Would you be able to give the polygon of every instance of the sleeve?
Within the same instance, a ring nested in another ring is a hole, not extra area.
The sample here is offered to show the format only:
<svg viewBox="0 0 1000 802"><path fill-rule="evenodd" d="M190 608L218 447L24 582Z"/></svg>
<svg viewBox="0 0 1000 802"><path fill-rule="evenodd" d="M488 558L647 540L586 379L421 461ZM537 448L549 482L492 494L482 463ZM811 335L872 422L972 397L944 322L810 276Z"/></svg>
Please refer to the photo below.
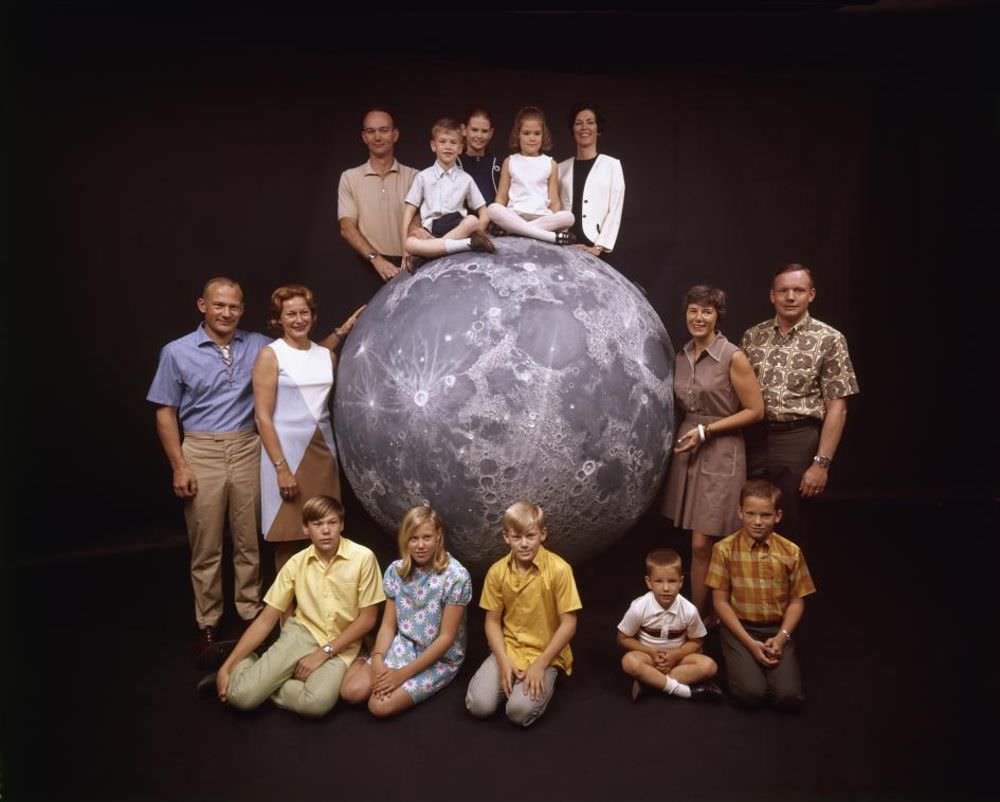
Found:
<svg viewBox="0 0 1000 802"><path fill-rule="evenodd" d="M471 578L467 570L463 566L460 570L455 571L445 595L445 604L466 606L470 603L472 596L472 587Z"/></svg>
<svg viewBox="0 0 1000 802"><path fill-rule="evenodd" d="M820 373L819 380L823 398L828 401L845 397L859 393L859 389L845 337L837 331L834 336L829 337L830 343L826 344L823 362Z"/></svg>
<svg viewBox="0 0 1000 802"><path fill-rule="evenodd" d="M383 579L383 585L386 598L395 599L398 594L400 578L397 571L398 561L392 563L386 570Z"/></svg>
<svg viewBox="0 0 1000 802"><path fill-rule="evenodd" d="M617 627L618 630L628 637L635 637L639 631L641 624L641 614L639 608L641 599L632 602Z"/></svg>
<svg viewBox="0 0 1000 802"><path fill-rule="evenodd" d="M424 192L423 189L423 181L420 174L417 174L410 185L405 197L405 203L415 207L419 209L423 201Z"/></svg>
<svg viewBox="0 0 1000 802"><path fill-rule="evenodd" d="M359 217L357 203L348 176L348 171L344 171L341 175L338 188L338 219L349 218L357 221Z"/></svg>
<svg viewBox="0 0 1000 802"><path fill-rule="evenodd" d="M556 575L553 585L557 611L561 614L575 611L583 608L578 592L571 566L567 563L563 563Z"/></svg>
<svg viewBox="0 0 1000 802"><path fill-rule="evenodd" d="M295 591L295 576L298 564L298 560L290 559L282 568L264 598L264 603L273 608L283 613L288 609L294 597Z"/></svg>
<svg viewBox="0 0 1000 802"><path fill-rule="evenodd" d="M479 605L484 610L496 612L502 611L504 608L502 592L502 584L501 575L502 565L498 562L492 565L487 574L484 583Z"/></svg>
<svg viewBox="0 0 1000 802"><path fill-rule="evenodd" d="M469 186L466 195L465 202L468 209L474 212L486 205L486 202L476 182L469 175Z"/></svg>
<svg viewBox="0 0 1000 802"><path fill-rule="evenodd" d="M790 592L792 597L797 598L801 598L816 592L816 590L804 557L800 549L794 564L790 577Z"/></svg>
<svg viewBox="0 0 1000 802"><path fill-rule="evenodd" d="M560 202L563 210L572 210L572 184L573 158L565 160L559 167Z"/></svg>
<svg viewBox="0 0 1000 802"><path fill-rule="evenodd" d="M624 202L625 186L623 173L620 161L615 159L612 166L609 206L595 244L609 252L613 250L619 231Z"/></svg>
<svg viewBox="0 0 1000 802"><path fill-rule="evenodd" d="M705 583L709 588L729 591L730 587L730 580L726 556L721 547L722 543L716 543L713 547L711 559L705 581Z"/></svg>
<svg viewBox="0 0 1000 802"><path fill-rule="evenodd" d="M147 401L163 406L179 407L182 399L184 390L183 378L169 345L165 346L160 353L157 371L147 394Z"/></svg>
<svg viewBox="0 0 1000 802"><path fill-rule="evenodd" d="M748 349L751 344L751 330L747 329L743 334L740 343L739 348L749 357Z"/></svg>
<svg viewBox="0 0 1000 802"><path fill-rule="evenodd" d="M691 605L690 613L691 614L686 631L686 637L689 639L700 639L707 636L707 629L704 624L696 607Z"/></svg>
<svg viewBox="0 0 1000 802"><path fill-rule="evenodd" d="M358 596L358 605L361 609L384 601L385 597L381 579L381 571L374 553L366 549L362 559L362 563L359 573Z"/></svg>

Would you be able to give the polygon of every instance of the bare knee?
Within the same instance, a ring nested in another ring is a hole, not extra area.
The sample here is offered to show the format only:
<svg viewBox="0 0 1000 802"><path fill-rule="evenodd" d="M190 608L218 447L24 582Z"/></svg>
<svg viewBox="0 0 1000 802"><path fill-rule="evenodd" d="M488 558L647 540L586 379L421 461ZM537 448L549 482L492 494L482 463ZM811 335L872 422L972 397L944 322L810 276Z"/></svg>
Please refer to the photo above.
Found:
<svg viewBox="0 0 1000 802"><path fill-rule="evenodd" d="M700 533L692 537L692 558L706 563L710 561L714 543L712 539Z"/></svg>
<svg viewBox="0 0 1000 802"><path fill-rule="evenodd" d="M368 698L368 709L371 714L377 718L382 719L388 718L394 715L398 712L391 704L375 697L374 695Z"/></svg>
<svg viewBox="0 0 1000 802"><path fill-rule="evenodd" d="M631 651L627 653L622 657L621 666L624 672L630 676L637 676L644 662L638 652Z"/></svg>

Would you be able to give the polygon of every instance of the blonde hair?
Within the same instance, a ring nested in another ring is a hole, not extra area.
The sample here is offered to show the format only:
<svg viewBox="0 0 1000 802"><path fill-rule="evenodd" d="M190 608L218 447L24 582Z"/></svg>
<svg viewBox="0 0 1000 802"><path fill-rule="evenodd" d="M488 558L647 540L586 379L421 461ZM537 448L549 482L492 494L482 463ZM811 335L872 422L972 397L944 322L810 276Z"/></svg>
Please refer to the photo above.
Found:
<svg viewBox="0 0 1000 802"><path fill-rule="evenodd" d="M544 513L541 507L528 501L520 500L509 506L503 515L501 523L504 531L510 531L521 534L535 528L539 533L546 533Z"/></svg>
<svg viewBox="0 0 1000 802"><path fill-rule="evenodd" d="M407 579L412 571L413 566L408 547L409 540L418 528L426 524L432 526L438 537L438 543L431 563L435 573L442 573L447 567L450 559L445 547L445 534L443 521L436 511L428 506L418 506L410 509L403 518L398 531L398 542L401 560L401 564L397 569L397 574L403 579Z"/></svg>

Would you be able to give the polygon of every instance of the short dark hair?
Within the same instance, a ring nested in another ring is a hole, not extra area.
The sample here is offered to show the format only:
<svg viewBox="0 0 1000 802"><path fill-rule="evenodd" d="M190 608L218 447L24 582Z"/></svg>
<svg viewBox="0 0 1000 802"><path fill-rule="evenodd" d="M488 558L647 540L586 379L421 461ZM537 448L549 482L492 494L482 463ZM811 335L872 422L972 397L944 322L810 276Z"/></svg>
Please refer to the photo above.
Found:
<svg viewBox="0 0 1000 802"><path fill-rule="evenodd" d="M396 130L395 115L385 107L375 106L368 109L363 116L362 123L364 129L364 121L367 117L369 115L373 113L381 113L385 114L389 117L392 124L392 129Z"/></svg>
<svg viewBox="0 0 1000 802"><path fill-rule="evenodd" d="M686 310L689 305L694 304L714 307L718 315L719 322L725 318L727 309L725 292L720 289L705 285L696 285L687 290L684 297L684 309Z"/></svg>
<svg viewBox="0 0 1000 802"><path fill-rule="evenodd" d="M782 493L778 486L766 479L751 479L744 483L741 489L739 499L741 509L746 498L750 497L770 500L773 504L776 511L783 510Z"/></svg>
<svg viewBox="0 0 1000 802"><path fill-rule="evenodd" d="M344 519L344 507L340 501L328 495L316 495L307 500L303 506L302 513L303 524L308 524L319 520L331 514L336 514L342 522Z"/></svg>
<svg viewBox="0 0 1000 802"><path fill-rule="evenodd" d="M590 109L594 114L598 133L604 133L607 119L601 107L592 103L587 103L579 102L572 105L567 117L568 129L572 135L577 115L582 111Z"/></svg>
<svg viewBox="0 0 1000 802"><path fill-rule="evenodd" d="M683 565L682 560L678 552L671 548L662 547L651 550L647 555L645 561L646 576L651 574L653 568L658 567L667 568L665 567L677 566L679 570L683 573Z"/></svg>
<svg viewBox="0 0 1000 802"><path fill-rule="evenodd" d="M788 263L776 270L773 275L772 280L773 285L773 279L785 273L798 272L804 272L808 277L811 285L815 287L815 284L811 270L807 267L799 263Z"/></svg>
<svg viewBox="0 0 1000 802"><path fill-rule="evenodd" d="M230 286L235 288L242 293L242 289L239 283L232 279L224 276L217 276L209 279L203 286L201 298L206 298L211 288L216 285Z"/></svg>

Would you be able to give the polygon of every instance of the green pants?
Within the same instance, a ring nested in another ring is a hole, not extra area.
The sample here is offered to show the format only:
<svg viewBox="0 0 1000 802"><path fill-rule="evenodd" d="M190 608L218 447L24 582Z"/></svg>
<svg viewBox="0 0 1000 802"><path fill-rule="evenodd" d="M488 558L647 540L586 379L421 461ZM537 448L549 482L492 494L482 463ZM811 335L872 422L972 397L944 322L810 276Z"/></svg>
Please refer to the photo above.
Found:
<svg viewBox="0 0 1000 802"><path fill-rule="evenodd" d="M318 644L310 632L293 619L288 619L277 641L259 658L253 654L240 661L232 670L227 697L228 703L238 709L249 710L257 707L270 697L276 705L308 717L320 717L329 712L338 700L341 686L347 667L341 658L334 656L310 674L304 682L293 678L294 671L299 660L317 650Z"/></svg>

